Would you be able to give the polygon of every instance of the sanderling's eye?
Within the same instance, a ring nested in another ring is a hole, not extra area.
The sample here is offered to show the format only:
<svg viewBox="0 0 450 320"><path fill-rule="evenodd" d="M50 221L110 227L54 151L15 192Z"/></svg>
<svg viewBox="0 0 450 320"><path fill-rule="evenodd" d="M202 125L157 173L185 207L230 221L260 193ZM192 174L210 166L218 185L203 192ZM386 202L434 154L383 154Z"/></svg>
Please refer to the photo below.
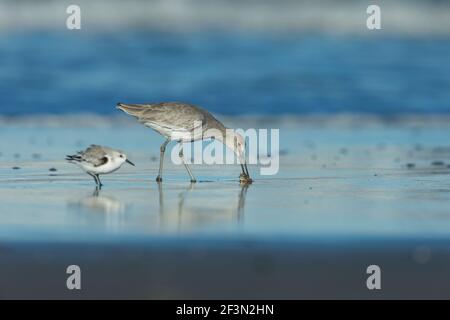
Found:
<svg viewBox="0 0 450 320"><path fill-rule="evenodd" d="M120 158L123 158L123 155L121 153Z"/></svg>

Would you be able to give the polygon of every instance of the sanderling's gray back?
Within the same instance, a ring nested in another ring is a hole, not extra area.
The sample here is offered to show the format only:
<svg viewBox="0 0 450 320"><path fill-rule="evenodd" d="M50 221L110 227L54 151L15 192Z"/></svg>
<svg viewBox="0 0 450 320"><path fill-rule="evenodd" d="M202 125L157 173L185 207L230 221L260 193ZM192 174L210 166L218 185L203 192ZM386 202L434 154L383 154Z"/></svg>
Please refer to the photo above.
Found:
<svg viewBox="0 0 450 320"><path fill-rule="evenodd" d="M148 127L152 128L166 138L160 149L160 157L159 172L156 181L162 181L162 173L165 148L170 141L177 141L180 145L180 157L189 175L192 182L197 182L184 158L182 143L212 138L214 137L207 134L208 130L213 129L218 130L222 135L215 137L236 153L241 163L242 173L240 177L242 182L251 183L252 181L249 175L245 159L245 142L242 136L236 133L227 135L226 128L223 124L207 111L197 106L191 104L176 102L162 102L164 103L144 104L130 104L118 103L117 108L137 118L138 121Z"/></svg>
<svg viewBox="0 0 450 320"><path fill-rule="evenodd" d="M106 174L111 173L117 170L126 162L134 166L132 162L128 160L126 154L119 150L113 149L108 147L96 145L92 145L85 150L76 153L78 154L66 156L66 160L77 165L81 168L88 174L94 178L97 188L101 188L102 184L99 177L100 174Z"/></svg>

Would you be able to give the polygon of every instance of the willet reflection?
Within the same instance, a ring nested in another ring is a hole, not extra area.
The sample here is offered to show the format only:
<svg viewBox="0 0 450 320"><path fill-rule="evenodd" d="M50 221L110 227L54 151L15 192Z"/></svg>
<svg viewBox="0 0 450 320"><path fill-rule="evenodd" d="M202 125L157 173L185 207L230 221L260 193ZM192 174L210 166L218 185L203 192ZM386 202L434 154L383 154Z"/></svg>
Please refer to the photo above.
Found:
<svg viewBox="0 0 450 320"><path fill-rule="evenodd" d="M216 224L224 225L228 223L232 226L243 221L246 197L249 186L248 184L242 184L236 196L236 188L223 190L215 194L211 189L207 189L208 194L205 193L205 189L192 183L188 187L181 190L174 194L173 189L165 191L163 183L158 183L159 201L159 224L161 232L170 229L178 231L184 231L212 226Z"/></svg>
<svg viewBox="0 0 450 320"><path fill-rule="evenodd" d="M249 185L250 184L242 184L241 189L239 194L237 212L237 218L240 223L242 223L244 218L245 201L247 192Z"/></svg>
<svg viewBox="0 0 450 320"><path fill-rule="evenodd" d="M217 229L226 229L233 230L243 222L246 197L249 185L238 186L234 185L223 185L215 188L213 183L183 185L158 183L157 189L116 190L113 197L113 191L107 191L95 190L92 194L68 202L69 218L74 224L115 231L119 230L128 233L187 233L209 231Z"/></svg>

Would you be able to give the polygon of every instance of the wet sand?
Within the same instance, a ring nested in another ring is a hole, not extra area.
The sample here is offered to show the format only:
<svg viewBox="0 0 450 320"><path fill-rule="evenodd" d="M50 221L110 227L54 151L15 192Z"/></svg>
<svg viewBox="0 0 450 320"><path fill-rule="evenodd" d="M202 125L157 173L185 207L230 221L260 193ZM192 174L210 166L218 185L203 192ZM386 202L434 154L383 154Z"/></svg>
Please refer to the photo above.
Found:
<svg viewBox="0 0 450 320"><path fill-rule="evenodd" d="M259 127L280 128L281 146L280 173L275 176L260 176L255 166L249 167L256 181L245 188L238 183L239 168L235 166L192 166L200 182L191 186L183 168L166 162L166 179L161 186L155 182L160 137L150 130L134 125L104 121L100 124L54 126L44 122L39 126L22 122L3 123L0 134L0 297L7 298L203 298L450 298L450 284L446 284L450 246L450 185L449 181L450 147L447 139L450 122L378 122L344 121L259 123ZM76 167L63 161L65 155L86 146L92 142L126 150L137 167L122 167L117 173L103 177L104 189L95 196L93 181ZM65 268L70 264L78 264L82 269L82 291L67 291ZM382 268L382 291L369 291L366 287L366 267L375 263ZM237 123L245 128L251 124Z"/></svg>

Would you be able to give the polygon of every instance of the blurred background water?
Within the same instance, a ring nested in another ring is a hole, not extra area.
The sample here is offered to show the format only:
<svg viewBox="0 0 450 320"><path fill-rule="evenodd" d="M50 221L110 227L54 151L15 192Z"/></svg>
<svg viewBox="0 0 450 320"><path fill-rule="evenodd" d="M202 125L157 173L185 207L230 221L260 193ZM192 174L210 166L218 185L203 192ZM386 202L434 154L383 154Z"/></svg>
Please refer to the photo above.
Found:
<svg viewBox="0 0 450 320"><path fill-rule="evenodd" d="M382 30L369 31L366 27L366 9L371 1L274 1L192 0L136 1L76 1L81 8L81 30L68 30L65 25L69 1L3 1L0 5L0 92L2 99L0 114L7 115L84 113L113 114L118 101L135 102L186 101L204 106L216 113L232 115L247 114L276 115L280 114L343 113L367 113L386 116L402 114L450 114L450 1L380 1Z"/></svg>

